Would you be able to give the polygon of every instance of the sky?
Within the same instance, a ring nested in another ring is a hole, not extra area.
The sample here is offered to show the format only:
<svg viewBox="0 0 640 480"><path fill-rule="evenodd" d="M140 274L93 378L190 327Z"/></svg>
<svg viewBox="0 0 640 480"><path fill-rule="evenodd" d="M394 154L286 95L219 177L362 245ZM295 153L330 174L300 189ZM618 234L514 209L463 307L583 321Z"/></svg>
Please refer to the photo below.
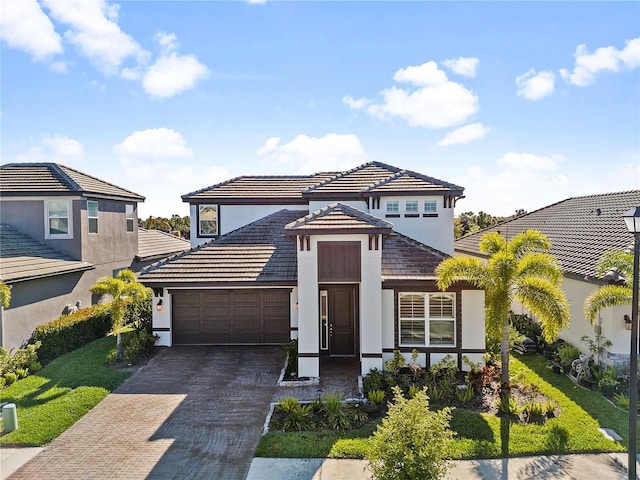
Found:
<svg viewBox="0 0 640 480"><path fill-rule="evenodd" d="M456 204L456 214L469 211L509 216L519 209L534 210L573 196L640 189L640 2L427 2L192 1L0 0L0 162L58 162L146 196L139 208L140 218L189 214L181 195L242 175L284 175L343 170L371 161L380 161L465 187L465 197Z"/></svg>

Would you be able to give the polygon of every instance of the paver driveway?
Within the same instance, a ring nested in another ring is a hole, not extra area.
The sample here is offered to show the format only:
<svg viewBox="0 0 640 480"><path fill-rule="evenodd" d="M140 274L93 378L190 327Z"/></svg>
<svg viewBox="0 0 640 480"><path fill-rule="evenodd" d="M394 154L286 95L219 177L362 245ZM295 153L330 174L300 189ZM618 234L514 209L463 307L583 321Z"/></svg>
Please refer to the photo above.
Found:
<svg viewBox="0 0 640 480"><path fill-rule="evenodd" d="M249 469L253 452L259 439L284 359L284 353L280 347L193 347L169 347L154 358L117 390L106 398L72 427L46 447L44 451L13 474L10 479L205 479L244 479Z"/></svg>

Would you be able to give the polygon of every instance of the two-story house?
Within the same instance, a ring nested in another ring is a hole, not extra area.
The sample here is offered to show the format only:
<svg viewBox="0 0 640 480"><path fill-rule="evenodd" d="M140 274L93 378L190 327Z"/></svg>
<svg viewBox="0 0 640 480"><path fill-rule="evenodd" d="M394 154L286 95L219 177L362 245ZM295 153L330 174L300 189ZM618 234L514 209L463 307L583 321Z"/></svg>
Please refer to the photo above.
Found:
<svg viewBox="0 0 640 480"><path fill-rule="evenodd" d="M190 205L192 250L143 269L138 279L155 290L153 329L160 337L160 345L197 344L271 344L298 338L298 376L320 377L324 357L348 357L360 362L362 373L378 368L399 348L408 357L413 349L420 351L419 362L427 366L452 353L461 366L463 355L480 362L484 350L484 292L460 283L443 293L436 288L434 270L441 260L453 254L453 208L464 188L427 176L373 161L348 171L301 176L243 176L182 196Z"/></svg>
<svg viewBox="0 0 640 480"><path fill-rule="evenodd" d="M12 288L12 297L9 309L0 309L0 344L7 348L19 347L30 335L37 325L52 320L79 302L84 307L97 301L88 290L101 276L110 276L122 269L133 267L138 250L138 234L137 203L145 200L142 196L68 167L53 163L16 163L0 166L0 279Z"/></svg>

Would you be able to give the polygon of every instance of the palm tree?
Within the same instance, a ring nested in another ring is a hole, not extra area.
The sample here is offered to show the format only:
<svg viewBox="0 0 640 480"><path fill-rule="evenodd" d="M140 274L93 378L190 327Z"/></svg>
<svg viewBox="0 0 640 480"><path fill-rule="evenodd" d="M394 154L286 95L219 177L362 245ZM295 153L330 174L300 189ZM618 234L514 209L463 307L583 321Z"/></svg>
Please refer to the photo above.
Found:
<svg viewBox="0 0 640 480"><path fill-rule="evenodd" d="M585 316L592 324L595 322L598 312L604 308L616 306L631 305L632 301L632 282L628 279L632 279L633 265L633 254L629 252L621 252L611 251L604 254L599 261L596 270L599 276L603 276L609 271L616 271L624 276L626 282L622 285L611 284L603 286L594 292L585 300L584 309Z"/></svg>
<svg viewBox="0 0 640 480"><path fill-rule="evenodd" d="M111 277L103 277L94 285L89 289L93 293L102 296L108 295L112 297L112 301L109 307L112 319L112 334L116 335L116 361L123 361L123 348L121 336L126 308L128 304L146 299L148 294L147 288L136 280L135 274L130 269L126 269L119 272L115 278Z"/></svg>
<svg viewBox="0 0 640 480"><path fill-rule="evenodd" d="M0 306L7 308L9 307L11 298L11 290L9 286L5 284L1 279L0 282Z"/></svg>
<svg viewBox="0 0 640 480"><path fill-rule="evenodd" d="M536 230L528 230L518 234L508 241L498 233L494 232L485 234L480 241L480 251L489 256L487 261L476 258L464 257L447 258L436 267L437 285L443 291L457 281L466 281L485 291L485 320L488 336L501 339L501 383L508 388L509 378L509 313L513 300L517 300L539 318L544 339L550 342L556 338L560 330L568 326L570 317L568 303L561 288L563 276L561 269L555 258L549 253L551 245L546 236Z"/></svg>

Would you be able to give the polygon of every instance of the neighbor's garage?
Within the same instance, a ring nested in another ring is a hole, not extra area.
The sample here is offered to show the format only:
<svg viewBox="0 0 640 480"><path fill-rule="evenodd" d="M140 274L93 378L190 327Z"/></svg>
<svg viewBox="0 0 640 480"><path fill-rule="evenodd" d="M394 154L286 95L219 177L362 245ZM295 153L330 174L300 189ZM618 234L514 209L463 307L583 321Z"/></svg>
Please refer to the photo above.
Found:
<svg viewBox="0 0 640 480"><path fill-rule="evenodd" d="M286 342L290 337L289 323L290 309L290 289L229 289L180 292L173 291L172 333L174 345L187 344L276 344Z"/></svg>

